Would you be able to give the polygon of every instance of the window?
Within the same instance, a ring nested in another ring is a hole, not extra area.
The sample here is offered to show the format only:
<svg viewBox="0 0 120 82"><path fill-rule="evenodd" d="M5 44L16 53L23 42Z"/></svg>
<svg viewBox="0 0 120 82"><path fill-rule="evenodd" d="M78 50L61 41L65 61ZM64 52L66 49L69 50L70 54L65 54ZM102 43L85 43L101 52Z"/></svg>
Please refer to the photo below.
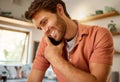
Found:
<svg viewBox="0 0 120 82"><path fill-rule="evenodd" d="M0 27L0 64L26 64L27 62L28 47L29 37L29 32L26 32L17 30L9 29L5 29Z"/></svg>

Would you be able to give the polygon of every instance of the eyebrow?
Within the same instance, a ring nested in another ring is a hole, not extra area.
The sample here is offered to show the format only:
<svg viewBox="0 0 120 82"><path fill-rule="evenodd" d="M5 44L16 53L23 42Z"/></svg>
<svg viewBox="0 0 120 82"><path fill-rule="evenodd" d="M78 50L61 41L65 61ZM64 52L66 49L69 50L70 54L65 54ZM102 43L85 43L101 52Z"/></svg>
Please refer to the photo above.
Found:
<svg viewBox="0 0 120 82"><path fill-rule="evenodd" d="M39 26L44 26L42 25L47 19L47 17L43 17L45 18L41 19L40 23L39 21ZM40 27L37 28L42 30L42 28Z"/></svg>
<svg viewBox="0 0 120 82"><path fill-rule="evenodd" d="M48 17L46 17L42 19L39 23L40 26L47 18Z"/></svg>

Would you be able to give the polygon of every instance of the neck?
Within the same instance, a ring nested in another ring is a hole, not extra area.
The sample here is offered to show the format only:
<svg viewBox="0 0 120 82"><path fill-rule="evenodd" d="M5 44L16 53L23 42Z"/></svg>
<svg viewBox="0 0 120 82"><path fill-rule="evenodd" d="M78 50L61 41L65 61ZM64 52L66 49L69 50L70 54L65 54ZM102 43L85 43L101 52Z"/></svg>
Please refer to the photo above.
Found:
<svg viewBox="0 0 120 82"><path fill-rule="evenodd" d="M73 39L77 33L78 26L75 21L71 20L68 20L67 22L67 26L65 38L68 42L69 41Z"/></svg>

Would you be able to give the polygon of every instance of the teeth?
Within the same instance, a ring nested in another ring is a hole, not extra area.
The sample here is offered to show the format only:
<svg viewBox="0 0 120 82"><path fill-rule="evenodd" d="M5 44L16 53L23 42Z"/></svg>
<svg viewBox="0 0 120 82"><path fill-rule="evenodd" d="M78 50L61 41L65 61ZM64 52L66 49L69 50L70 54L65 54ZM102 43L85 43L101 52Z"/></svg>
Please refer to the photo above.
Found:
<svg viewBox="0 0 120 82"><path fill-rule="evenodd" d="M55 32L56 31L52 31L51 36L54 36Z"/></svg>

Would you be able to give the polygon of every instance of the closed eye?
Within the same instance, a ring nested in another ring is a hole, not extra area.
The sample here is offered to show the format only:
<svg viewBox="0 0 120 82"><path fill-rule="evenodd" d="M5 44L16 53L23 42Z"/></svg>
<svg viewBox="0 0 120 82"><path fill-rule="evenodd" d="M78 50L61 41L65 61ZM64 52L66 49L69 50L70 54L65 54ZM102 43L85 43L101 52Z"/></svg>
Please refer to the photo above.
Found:
<svg viewBox="0 0 120 82"><path fill-rule="evenodd" d="M47 24L48 20L47 19L43 19L40 23L40 26L43 27Z"/></svg>

